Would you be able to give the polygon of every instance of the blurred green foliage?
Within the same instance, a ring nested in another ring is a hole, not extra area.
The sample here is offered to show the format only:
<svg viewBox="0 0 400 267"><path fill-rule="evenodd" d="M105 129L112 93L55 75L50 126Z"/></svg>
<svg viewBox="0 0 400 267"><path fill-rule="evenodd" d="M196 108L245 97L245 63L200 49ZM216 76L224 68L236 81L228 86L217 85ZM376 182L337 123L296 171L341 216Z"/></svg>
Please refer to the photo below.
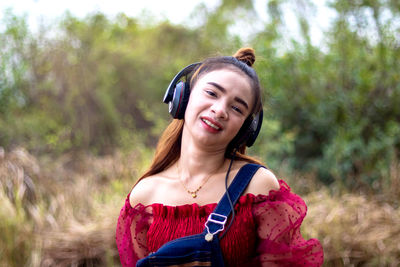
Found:
<svg viewBox="0 0 400 267"><path fill-rule="evenodd" d="M255 48L258 57L255 66L264 87L265 119L260 138L250 153L260 155L273 170L284 164L296 171L315 174L321 182L328 184L335 182L350 189L377 190L389 186L393 177L392 166L400 156L400 73L399 6L396 1L355 1L333 0L328 3L337 15L325 33L321 47L312 44L307 13L297 12L301 35L300 40L284 36L283 9L289 5L303 11L312 10L313 4L309 1L268 1L265 6L270 19L250 40L244 41L230 31L232 25L240 25L240 21L255 22L253 1L236 1L222 1L214 11L200 5L196 17L200 21L197 26L174 25L167 21L149 23L121 14L112 20L99 12L80 19L66 13L57 25L34 34L30 32L24 17L18 17L7 11L2 22L6 28L0 35L0 146L9 147L21 144L37 154L87 150L100 154L106 154L117 148L131 149L138 141L153 147L158 136L169 120L166 107L161 100L167 85L176 72L186 65L208 56L232 54L241 46L249 45ZM290 40L290 46L284 46L285 41Z"/></svg>

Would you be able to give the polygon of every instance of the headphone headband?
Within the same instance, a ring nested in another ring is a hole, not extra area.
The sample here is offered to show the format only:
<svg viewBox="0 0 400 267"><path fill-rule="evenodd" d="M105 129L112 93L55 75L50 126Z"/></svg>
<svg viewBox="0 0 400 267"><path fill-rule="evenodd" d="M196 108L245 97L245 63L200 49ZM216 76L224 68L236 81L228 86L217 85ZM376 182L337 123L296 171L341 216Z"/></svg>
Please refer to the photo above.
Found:
<svg viewBox="0 0 400 267"><path fill-rule="evenodd" d="M175 87L178 82L182 77L186 76L194 70L197 66L201 64L201 62L195 62L197 63L193 63L187 66L183 69L177 74L175 76L169 85L164 96L163 101L165 103L172 101Z"/></svg>

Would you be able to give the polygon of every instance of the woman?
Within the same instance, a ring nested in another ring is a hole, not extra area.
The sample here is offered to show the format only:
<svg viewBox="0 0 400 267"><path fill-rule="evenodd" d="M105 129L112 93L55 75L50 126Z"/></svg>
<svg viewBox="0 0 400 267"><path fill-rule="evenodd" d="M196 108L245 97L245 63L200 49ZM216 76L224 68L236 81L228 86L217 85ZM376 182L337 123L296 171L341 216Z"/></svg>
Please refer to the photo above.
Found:
<svg viewBox="0 0 400 267"><path fill-rule="evenodd" d="M262 114L261 94L258 77L252 66L255 61L254 49L242 48L232 57L223 57L209 58L188 68L189 82L176 85L191 92L187 103L178 103L180 111L170 106L170 112L175 118L167 128L160 139L153 162L148 171L137 182L128 196L119 218L117 229L117 243L122 266L134 266L138 260L161 247L164 243L177 238L202 232L208 216L214 209L226 190L225 179L230 183L243 165L250 163L260 163L256 159L245 155L245 148L253 142L258 133L253 131L249 135L247 130L258 115ZM304 240L300 233L300 225L305 216L307 207L300 197L290 192L289 186L283 180L278 181L272 172L264 168L259 168L235 206L235 215L232 225L220 241L221 248L226 266L321 266L323 261L322 247L317 239ZM166 99L171 92L167 91Z"/></svg>

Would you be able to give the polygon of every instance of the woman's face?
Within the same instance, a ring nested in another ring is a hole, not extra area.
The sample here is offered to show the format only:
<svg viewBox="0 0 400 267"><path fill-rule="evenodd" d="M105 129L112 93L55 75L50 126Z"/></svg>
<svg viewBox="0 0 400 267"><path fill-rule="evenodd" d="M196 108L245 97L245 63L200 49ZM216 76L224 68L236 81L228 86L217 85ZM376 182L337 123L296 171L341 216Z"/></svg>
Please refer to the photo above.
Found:
<svg viewBox="0 0 400 267"><path fill-rule="evenodd" d="M221 69L207 73L200 77L192 88L187 108L185 114L185 125L184 130L189 132L194 141L198 142L203 145L210 146L217 149L225 149L229 143L237 134L246 119L249 115L253 105L253 93L248 79L244 74L228 69Z"/></svg>

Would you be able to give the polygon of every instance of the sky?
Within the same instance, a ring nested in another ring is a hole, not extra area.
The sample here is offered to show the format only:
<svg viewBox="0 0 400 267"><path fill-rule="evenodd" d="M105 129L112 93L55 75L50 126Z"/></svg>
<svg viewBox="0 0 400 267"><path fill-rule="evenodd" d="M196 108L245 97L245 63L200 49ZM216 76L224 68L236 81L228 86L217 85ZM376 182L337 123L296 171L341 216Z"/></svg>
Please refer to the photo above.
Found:
<svg viewBox="0 0 400 267"><path fill-rule="evenodd" d="M112 17L117 14L122 12L129 16L135 17L139 17L143 14L150 14L155 17L161 19L167 19L175 24L179 24L187 22L194 9L198 4L203 3L210 9L217 7L221 0L140 0L69 0L65 1L47 0L0 0L0 22L6 8L11 8L14 14L19 15L27 15L28 24L33 31L38 28L40 21L49 22L61 17L67 10L77 17L83 17L90 13L98 11ZM314 0L316 7L316 11L310 19L311 23L311 34L313 43L316 45L321 42L322 34L328 27L330 21L334 16L333 12L325 6L326 0ZM285 11L285 19L291 35L296 36L298 29L294 10L289 9ZM255 0L255 8L261 22L267 21L268 17L266 11L266 0ZM252 25L253 29L257 30L257 25Z"/></svg>
<svg viewBox="0 0 400 267"><path fill-rule="evenodd" d="M153 14L161 18L167 18L174 23L182 23L188 16L197 4L203 3L211 7L215 7L219 0L190 0L190 4L185 0L148 0L144 1L132 0L70 0L66 1L44 0L0 0L0 9L3 10L8 7L12 8L16 15L28 14L30 25L36 25L38 18L42 18L53 19L59 17L68 10L76 16L83 17L89 13L99 11L111 16L123 12L129 16L136 16L140 15L143 9L147 9Z"/></svg>

